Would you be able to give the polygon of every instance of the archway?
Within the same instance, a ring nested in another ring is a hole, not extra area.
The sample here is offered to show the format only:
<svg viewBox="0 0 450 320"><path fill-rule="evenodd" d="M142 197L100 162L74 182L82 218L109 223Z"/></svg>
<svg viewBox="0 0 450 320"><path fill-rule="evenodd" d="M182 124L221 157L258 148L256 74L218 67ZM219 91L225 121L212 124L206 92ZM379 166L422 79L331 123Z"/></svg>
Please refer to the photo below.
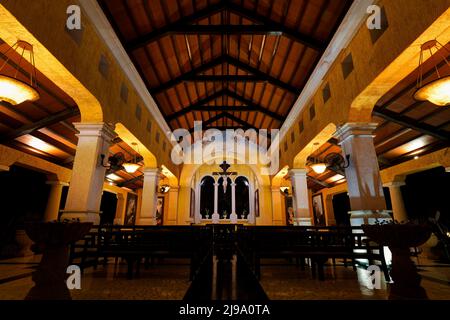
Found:
<svg viewBox="0 0 450 320"><path fill-rule="evenodd" d="M235 197L236 214L243 219L247 219L250 212L250 186L249 182L247 178L240 175L235 181L236 186L235 189Z"/></svg>
<svg viewBox="0 0 450 320"><path fill-rule="evenodd" d="M200 187L200 214L203 219L210 219L214 211L214 189L215 179L210 176L206 176L201 180ZM193 198L191 201L195 201Z"/></svg>

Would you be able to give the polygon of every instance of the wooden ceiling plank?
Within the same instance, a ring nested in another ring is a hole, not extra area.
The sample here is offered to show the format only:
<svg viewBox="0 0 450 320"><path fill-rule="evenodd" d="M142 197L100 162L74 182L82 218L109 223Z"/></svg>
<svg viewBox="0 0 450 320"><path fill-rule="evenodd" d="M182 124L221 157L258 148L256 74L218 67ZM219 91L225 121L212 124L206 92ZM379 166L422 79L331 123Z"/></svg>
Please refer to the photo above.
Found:
<svg viewBox="0 0 450 320"><path fill-rule="evenodd" d="M80 112L78 108L72 108L57 113L41 120L30 124L25 125L22 127L7 134L0 137L0 143L2 144L15 139L19 137L24 135L29 134L35 131L49 126L67 119L76 116L80 115Z"/></svg>
<svg viewBox="0 0 450 320"><path fill-rule="evenodd" d="M450 135L448 132L440 130L436 130L436 128L430 125L424 123L420 123L415 120L410 118L380 107L376 107L373 112L373 116L374 115L403 126L415 130L424 134L429 135L441 140L448 141L450 140Z"/></svg>

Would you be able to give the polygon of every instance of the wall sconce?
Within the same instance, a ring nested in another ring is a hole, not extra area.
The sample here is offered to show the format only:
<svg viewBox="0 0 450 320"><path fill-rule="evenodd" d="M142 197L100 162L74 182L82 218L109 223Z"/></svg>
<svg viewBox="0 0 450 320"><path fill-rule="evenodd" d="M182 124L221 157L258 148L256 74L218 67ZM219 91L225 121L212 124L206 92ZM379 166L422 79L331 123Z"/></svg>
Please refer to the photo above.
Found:
<svg viewBox="0 0 450 320"><path fill-rule="evenodd" d="M164 185L160 187L160 193L164 193L162 194L169 192L170 190L170 186L166 185Z"/></svg>
<svg viewBox="0 0 450 320"><path fill-rule="evenodd" d="M116 171L121 170L125 161L125 158L123 153L119 152L119 153L109 157L106 164L105 163L106 156L105 154L101 154L101 166L108 169Z"/></svg>
<svg viewBox="0 0 450 320"><path fill-rule="evenodd" d="M280 189L281 193L288 194L289 192L289 187L280 187Z"/></svg>
<svg viewBox="0 0 450 320"><path fill-rule="evenodd" d="M331 170L345 176L345 169L349 167L350 165L350 155L346 155L345 158L340 154L338 153L331 153L326 156L324 160L327 166L327 169Z"/></svg>

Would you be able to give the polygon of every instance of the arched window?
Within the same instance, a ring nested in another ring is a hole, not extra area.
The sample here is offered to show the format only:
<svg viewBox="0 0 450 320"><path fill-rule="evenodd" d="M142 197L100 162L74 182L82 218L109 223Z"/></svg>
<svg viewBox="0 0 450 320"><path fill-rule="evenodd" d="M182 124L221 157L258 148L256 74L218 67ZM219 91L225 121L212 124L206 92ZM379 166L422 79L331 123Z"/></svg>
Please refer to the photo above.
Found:
<svg viewBox="0 0 450 320"><path fill-rule="evenodd" d="M236 184L236 190L235 188L236 196L235 200L236 202L236 213L240 219L247 219L250 211L249 187L249 183L248 181L249 180L244 177L238 177L235 182Z"/></svg>
<svg viewBox="0 0 450 320"><path fill-rule="evenodd" d="M223 219L229 219L232 212L232 205L231 207L232 195L231 184L232 182L230 178L226 178L226 181L224 178L220 178L218 182L219 183L218 198L218 212L222 220Z"/></svg>
<svg viewBox="0 0 450 320"><path fill-rule="evenodd" d="M200 213L203 219L210 219L214 211L214 184L215 182L213 178L209 176L206 177L201 180L200 195Z"/></svg>

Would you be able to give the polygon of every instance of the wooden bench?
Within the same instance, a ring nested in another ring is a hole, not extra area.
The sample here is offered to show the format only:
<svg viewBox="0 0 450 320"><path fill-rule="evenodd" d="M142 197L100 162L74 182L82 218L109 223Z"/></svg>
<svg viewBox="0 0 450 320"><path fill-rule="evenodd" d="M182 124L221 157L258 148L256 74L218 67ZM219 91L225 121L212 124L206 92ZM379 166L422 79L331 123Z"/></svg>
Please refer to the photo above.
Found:
<svg viewBox="0 0 450 320"><path fill-rule="evenodd" d="M305 259L311 259L313 275L314 277L318 271L320 281L324 279L324 265L330 259L344 259L344 264L346 264L347 259L351 260L354 270L356 267L356 260L361 259L376 260L380 261L386 280L390 281L388 270L384 255L383 247L376 244L366 237L360 228L336 227L243 227L239 229L238 238L239 249L246 258L247 262L253 265L253 269L256 276L260 278L261 259L268 258L285 258L291 260L301 261L303 267Z"/></svg>
<svg viewBox="0 0 450 320"><path fill-rule="evenodd" d="M147 262L156 258L186 258L191 260L190 278L192 279L197 271L198 267L210 246L209 233L202 227L152 227L141 227L125 228L121 227L107 228L100 229L99 234L100 244L99 251L100 256L104 257L105 261L109 258L115 258L117 263L118 258L124 259L128 265L128 278L133 278L134 270L138 276L140 265L143 259Z"/></svg>

